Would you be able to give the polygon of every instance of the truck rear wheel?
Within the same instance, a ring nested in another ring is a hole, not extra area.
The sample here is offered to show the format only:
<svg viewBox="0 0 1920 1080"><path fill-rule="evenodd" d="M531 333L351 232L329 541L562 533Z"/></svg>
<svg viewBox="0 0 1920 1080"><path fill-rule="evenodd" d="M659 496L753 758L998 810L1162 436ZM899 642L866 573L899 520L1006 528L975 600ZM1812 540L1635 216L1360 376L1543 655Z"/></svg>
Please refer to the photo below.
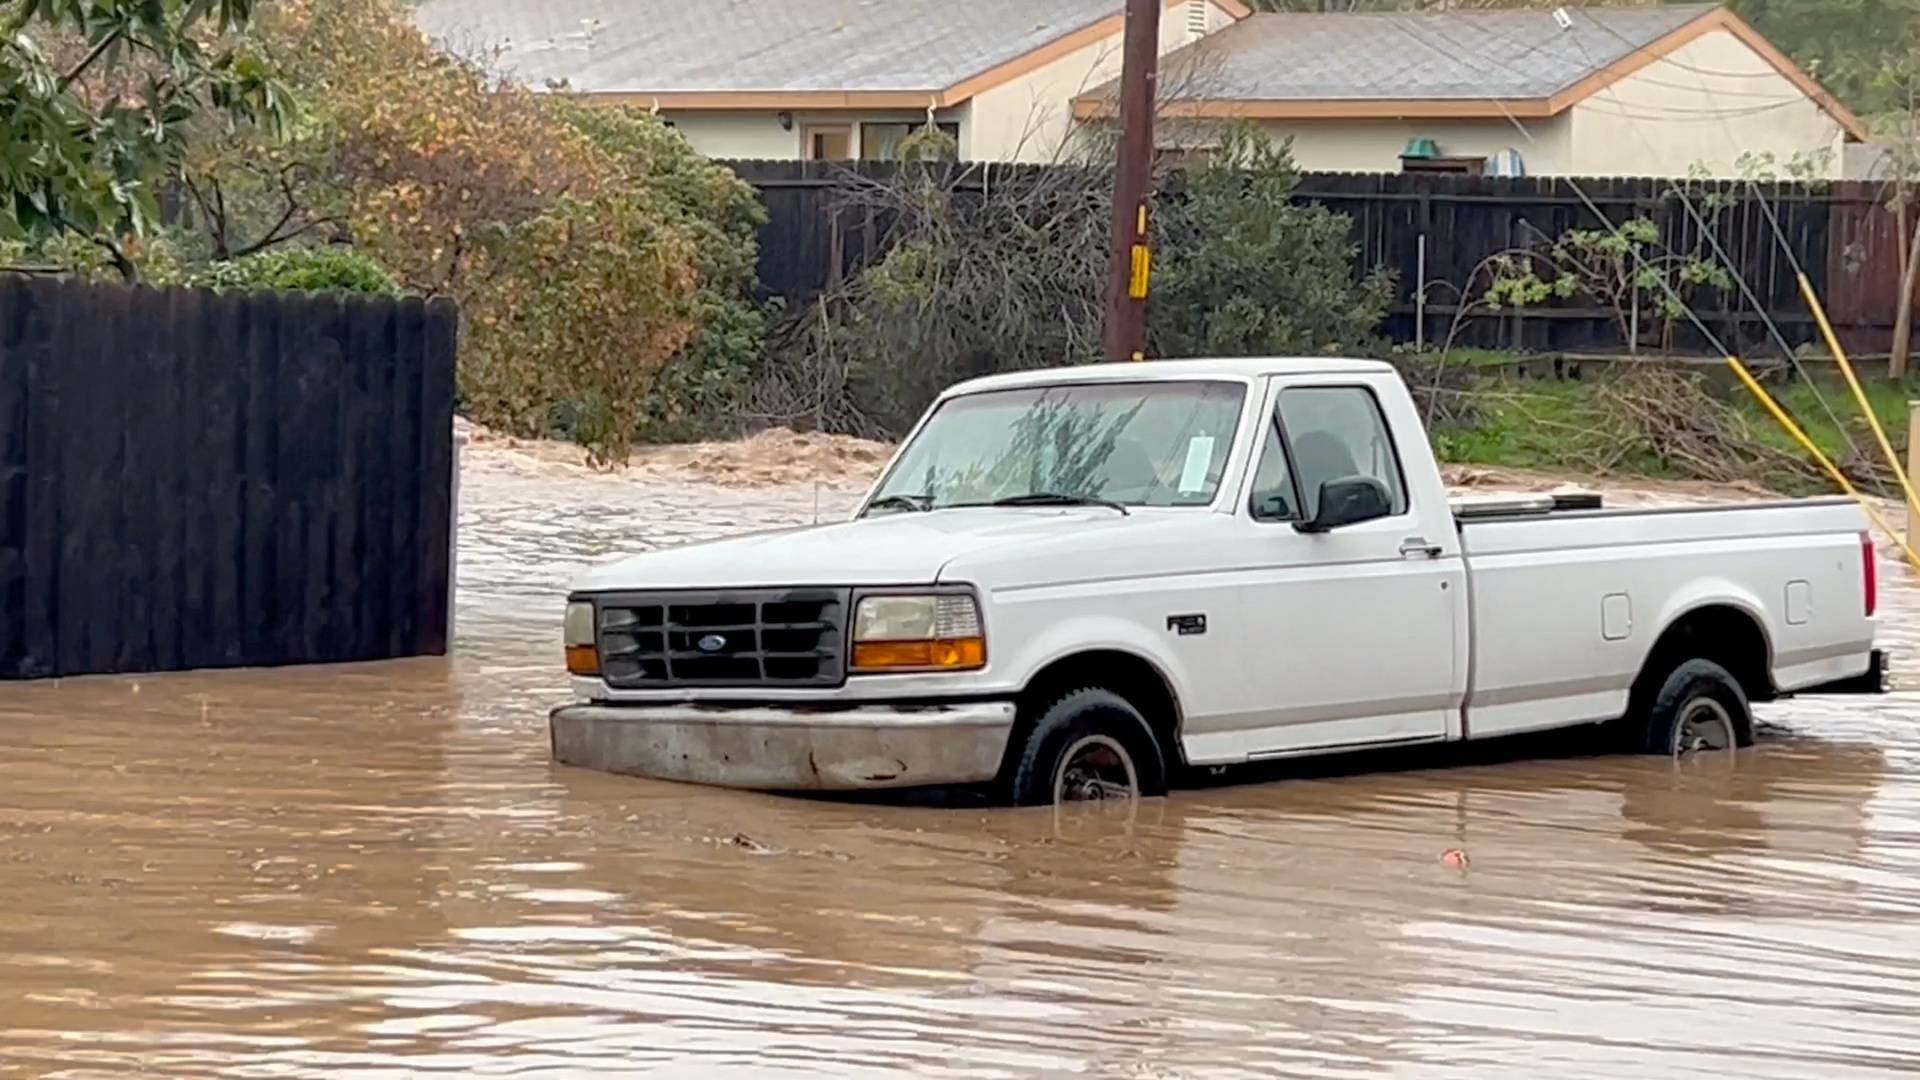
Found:
<svg viewBox="0 0 1920 1080"><path fill-rule="evenodd" d="M1036 806L1064 802L1162 795L1166 789L1165 755L1139 711L1121 696L1102 689L1086 688L1061 696L1037 718L1014 753L1008 778L1009 798L1015 805Z"/></svg>
<svg viewBox="0 0 1920 1080"><path fill-rule="evenodd" d="M1643 752L1678 758L1701 752L1724 751L1752 745L1752 722L1748 700L1737 680L1723 667L1710 661L1697 659L1684 662L1674 669L1660 686L1647 713Z"/></svg>

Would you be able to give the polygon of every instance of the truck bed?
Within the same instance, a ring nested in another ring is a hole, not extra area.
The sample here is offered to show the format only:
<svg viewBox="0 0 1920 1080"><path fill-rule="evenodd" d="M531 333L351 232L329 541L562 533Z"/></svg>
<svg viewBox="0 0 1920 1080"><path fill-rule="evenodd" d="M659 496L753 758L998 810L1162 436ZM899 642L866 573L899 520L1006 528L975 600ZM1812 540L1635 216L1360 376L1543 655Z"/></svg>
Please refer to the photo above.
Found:
<svg viewBox="0 0 1920 1080"><path fill-rule="evenodd" d="M1455 511L1467 563L1473 634L1467 712L1469 737L1535 730L1622 715L1635 679L1661 634L1690 614L1710 610L1744 616L1767 642L1767 669L1749 677L1749 695L1764 697L1862 675L1870 662L1873 626L1863 606L1863 517L1850 499L1827 499L1695 506L1561 509L1533 504L1500 506L1493 500L1456 504ZM1728 619L1724 633L1740 633L1738 621Z"/></svg>

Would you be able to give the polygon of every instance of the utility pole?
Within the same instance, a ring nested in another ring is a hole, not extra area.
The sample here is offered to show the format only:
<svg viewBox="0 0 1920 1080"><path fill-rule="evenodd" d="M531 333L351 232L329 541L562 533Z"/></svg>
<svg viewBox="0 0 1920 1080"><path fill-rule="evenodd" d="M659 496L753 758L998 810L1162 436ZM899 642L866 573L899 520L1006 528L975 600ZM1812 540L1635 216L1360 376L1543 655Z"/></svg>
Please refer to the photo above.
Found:
<svg viewBox="0 0 1920 1080"><path fill-rule="evenodd" d="M1120 128L1113 205L1112 247L1104 330L1104 352L1109 361L1144 360L1146 344L1146 302L1151 268L1147 244L1148 198L1154 142L1153 129L1161 10L1164 0L1127 0L1119 113Z"/></svg>

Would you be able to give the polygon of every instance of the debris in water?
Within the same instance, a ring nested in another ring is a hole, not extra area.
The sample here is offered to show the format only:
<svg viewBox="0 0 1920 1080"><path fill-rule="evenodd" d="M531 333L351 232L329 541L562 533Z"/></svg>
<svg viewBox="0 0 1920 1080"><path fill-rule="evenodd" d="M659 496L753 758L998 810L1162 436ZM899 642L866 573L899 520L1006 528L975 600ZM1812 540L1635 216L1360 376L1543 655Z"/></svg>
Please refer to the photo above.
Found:
<svg viewBox="0 0 1920 1080"><path fill-rule="evenodd" d="M735 834L723 842L725 845L739 848L754 854L773 854L776 849L742 832Z"/></svg>
<svg viewBox="0 0 1920 1080"><path fill-rule="evenodd" d="M1458 848L1448 850L1441 855L1440 860L1446 866L1457 869L1466 869L1470 863L1469 857L1465 851Z"/></svg>

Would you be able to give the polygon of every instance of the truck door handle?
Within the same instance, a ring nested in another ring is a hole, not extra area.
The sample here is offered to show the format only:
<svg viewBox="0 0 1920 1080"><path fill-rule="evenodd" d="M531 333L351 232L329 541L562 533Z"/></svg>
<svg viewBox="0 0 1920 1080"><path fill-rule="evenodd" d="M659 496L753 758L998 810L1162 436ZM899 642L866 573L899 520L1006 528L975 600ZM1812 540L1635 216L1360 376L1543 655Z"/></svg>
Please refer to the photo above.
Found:
<svg viewBox="0 0 1920 1080"><path fill-rule="evenodd" d="M1412 558L1420 556L1432 559L1439 558L1443 553L1443 549L1440 545L1432 543L1425 538L1416 536L1405 539L1399 547L1399 552L1403 558Z"/></svg>

